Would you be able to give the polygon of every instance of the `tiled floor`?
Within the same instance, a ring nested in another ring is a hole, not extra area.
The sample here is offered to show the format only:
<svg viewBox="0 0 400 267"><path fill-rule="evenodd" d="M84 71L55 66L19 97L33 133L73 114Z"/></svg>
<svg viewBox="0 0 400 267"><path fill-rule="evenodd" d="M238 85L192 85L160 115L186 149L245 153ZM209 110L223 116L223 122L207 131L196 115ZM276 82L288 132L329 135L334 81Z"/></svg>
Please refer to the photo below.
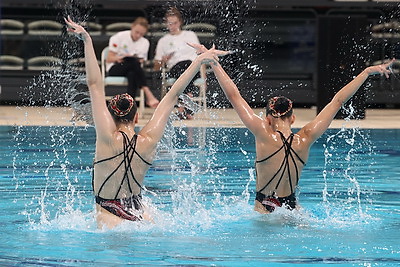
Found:
<svg viewBox="0 0 400 267"><path fill-rule="evenodd" d="M82 121L73 121L73 110L67 107L53 107L49 108L41 107L27 107L5 106L0 106L0 125L74 125L83 126L87 124ZM362 128L400 128L400 109L378 109L372 110L368 109L366 112L366 118L362 120L354 120L348 121L340 120L336 120L331 124L331 128L352 127L356 126ZM215 127L244 127L234 110L230 109L210 109L205 112L197 114L194 120L179 121L175 121L175 124L186 126ZM297 128L301 127L314 118L316 114L316 109L295 109L296 121L293 127ZM142 126L149 120L152 115L153 109L146 109L144 118L139 120L138 126ZM261 113L265 109L255 109L256 113Z"/></svg>

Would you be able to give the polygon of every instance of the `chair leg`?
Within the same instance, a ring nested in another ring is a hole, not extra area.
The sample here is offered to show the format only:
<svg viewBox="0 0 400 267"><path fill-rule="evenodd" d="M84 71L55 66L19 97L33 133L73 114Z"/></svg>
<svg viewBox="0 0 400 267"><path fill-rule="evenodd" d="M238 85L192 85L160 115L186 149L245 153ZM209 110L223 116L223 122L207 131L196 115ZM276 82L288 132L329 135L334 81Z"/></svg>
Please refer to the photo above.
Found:
<svg viewBox="0 0 400 267"><path fill-rule="evenodd" d="M198 87L199 91L199 95L198 97L194 97L193 100L199 104L202 109L202 116L199 116L199 118L205 118L207 113L206 93L206 86L204 82L204 81L195 82L195 86Z"/></svg>
<svg viewBox="0 0 400 267"><path fill-rule="evenodd" d="M144 118L145 102L144 90L142 89L140 89L139 104L139 108L140 118Z"/></svg>
<svg viewBox="0 0 400 267"><path fill-rule="evenodd" d="M201 87L202 96L201 97L202 105L201 105L203 108L204 117L206 117L208 111L207 109L206 92L206 88L204 84Z"/></svg>

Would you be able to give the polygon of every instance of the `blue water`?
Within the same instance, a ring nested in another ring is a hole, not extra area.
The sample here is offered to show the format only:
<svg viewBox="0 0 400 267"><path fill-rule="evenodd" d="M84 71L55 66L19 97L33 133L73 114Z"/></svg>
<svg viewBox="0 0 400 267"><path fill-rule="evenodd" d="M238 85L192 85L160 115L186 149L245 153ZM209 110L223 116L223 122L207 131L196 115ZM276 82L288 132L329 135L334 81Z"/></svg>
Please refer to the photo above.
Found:
<svg viewBox="0 0 400 267"><path fill-rule="evenodd" d="M273 266L286 264L311 265L315 266L331 263L353 266L392 266L400 264L400 130L376 130L340 129L330 130L312 147L311 156L300 181L299 198L302 209L299 213L280 210L270 215L261 215L253 211L255 150L253 136L244 128L176 128L171 138L166 138L160 146L158 155L146 178L145 186L156 195L146 192L143 199L151 208L155 223L141 222L126 222L112 230L100 230L96 228L93 210L94 206L91 188L91 165L94 153L94 129L90 127L24 127L2 126L0 130L1 163L0 184L0 228L0 265L55 266L115 266L128 265L151 266L157 265L222 266Z"/></svg>

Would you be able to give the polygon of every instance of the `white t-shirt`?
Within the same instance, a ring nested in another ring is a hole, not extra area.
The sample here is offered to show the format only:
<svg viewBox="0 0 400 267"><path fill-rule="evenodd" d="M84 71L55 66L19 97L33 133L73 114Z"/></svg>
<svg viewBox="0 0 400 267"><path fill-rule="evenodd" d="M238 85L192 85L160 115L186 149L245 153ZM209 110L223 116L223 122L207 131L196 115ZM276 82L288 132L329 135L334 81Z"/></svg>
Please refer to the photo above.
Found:
<svg viewBox="0 0 400 267"><path fill-rule="evenodd" d="M149 47L150 46L149 42L146 38L142 37L136 41L133 41L130 34L130 29L125 31L121 31L110 37L109 42L109 50L118 54L127 54L134 55L139 58L148 59L148 55ZM107 63L106 69L109 70L114 63Z"/></svg>
<svg viewBox="0 0 400 267"><path fill-rule="evenodd" d="M156 53L154 59L161 61L162 57L170 54L174 52L173 56L171 58L167 63L167 67L170 68L174 66L177 63L181 61L189 60L193 61L197 57L196 50L186 43L192 43L199 44L198 36L192 31L187 31L183 30L177 35L172 35L169 33L164 36L158 41L156 49Z"/></svg>

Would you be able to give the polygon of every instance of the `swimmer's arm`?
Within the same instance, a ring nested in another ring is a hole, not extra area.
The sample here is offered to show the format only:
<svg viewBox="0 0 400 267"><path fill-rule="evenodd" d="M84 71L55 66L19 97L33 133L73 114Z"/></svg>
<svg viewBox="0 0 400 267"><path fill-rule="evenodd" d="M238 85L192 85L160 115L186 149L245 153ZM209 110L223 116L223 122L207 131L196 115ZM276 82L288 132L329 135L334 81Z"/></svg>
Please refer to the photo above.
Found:
<svg viewBox="0 0 400 267"><path fill-rule="evenodd" d="M84 44L86 79L90 94L92 105L92 110L95 126L96 124L96 133L106 137L111 137L112 133L114 133L116 128L115 124L107 108L106 104L103 80L95 53L91 37L83 27L75 23L68 16L68 19L64 19L70 28L68 30L78 35L79 38L83 40Z"/></svg>
<svg viewBox="0 0 400 267"><path fill-rule="evenodd" d="M141 135L150 137L155 143L159 141L163 134L170 115L174 107L177 102L179 96L191 81L198 72L200 68L201 64L201 60L198 56L185 71L176 81L171 88L167 93L162 99L155 110L152 117L149 121L143 128L140 132Z"/></svg>
<svg viewBox="0 0 400 267"><path fill-rule="evenodd" d="M195 75L199 72L201 65L205 63L216 63L216 56L221 52L216 50L211 49L197 57L177 80L166 95L163 98L155 110L151 119L143 128L140 132L140 134L150 137L155 143L160 140L164 132L165 127L168 121L170 115L174 107L177 102L179 96L191 81Z"/></svg>
<svg viewBox="0 0 400 267"><path fill-rule="evenodd" d="M85 43L85 65L87 84L89 89L92 106L92 112L95 126L98 137L110 138L113 133L115 132L116 128L115 124L107 108L106 103L103 80L101 74L97 59L94 50L92 41L89 39L83 43Z"/></svg>
<svg viewBox="0 0 400 267"><path fill-rule="evenodd" d="M249 105L241 95L236 85L222 67L219 63L212 66L213 71L218 81L226 96L239 116L242 121L249 130L255 134L262 129L262 119L257 115L254 112Z"/></svg>
<svg viewBox="0 0 400 267"><path fill-rule="evenodd" d="M363 71L355 78L338 92L337 92L333 98L316 117L315 119L303 127L299 133L299 135L302 131L304 135L307 136L310 143L311 144L323 134L327 130L337 113L340 109L358 90L364 83L370 75L378 74L385 75L388 79L390 72L389 68L394 63L394 59L383 65L370 66Z"/></svg>

